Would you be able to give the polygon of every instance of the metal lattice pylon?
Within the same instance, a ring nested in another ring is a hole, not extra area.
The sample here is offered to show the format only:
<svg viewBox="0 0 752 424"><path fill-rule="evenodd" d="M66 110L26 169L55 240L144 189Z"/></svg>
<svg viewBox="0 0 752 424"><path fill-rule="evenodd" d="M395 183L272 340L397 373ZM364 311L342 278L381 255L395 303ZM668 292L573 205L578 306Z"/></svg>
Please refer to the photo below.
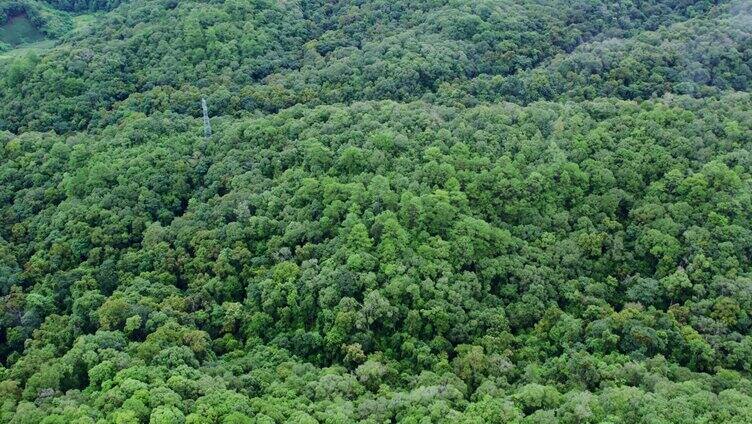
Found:
<svg viewBox="0 0 752 424"><path fill-rule="evenodd" d="M212 134L211 126L208 114L208 109L207 104L205 98L202 98L203 121L204 125L204 133L206 138L210 138Z"/></svg>

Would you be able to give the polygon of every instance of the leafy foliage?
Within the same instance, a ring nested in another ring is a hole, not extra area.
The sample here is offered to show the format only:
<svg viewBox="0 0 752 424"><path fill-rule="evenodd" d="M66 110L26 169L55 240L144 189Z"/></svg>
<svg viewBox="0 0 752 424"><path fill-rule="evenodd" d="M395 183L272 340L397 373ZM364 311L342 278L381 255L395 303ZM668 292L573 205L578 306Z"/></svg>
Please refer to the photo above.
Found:
<svg viewBox="0 0 752 424"><path fill-rule="evenodd" d="M113 10L89 30L72 35L46 55L20 58L1 70L0 157L0 422L17 423L339 423L360 422L561 423L750 422L752 406L752 103L745 4L699 2L419 2L152 2L135 0ZM200 98L208 98L215 135L203 137ZM108 3L57 3L65 10L111 9Z"/></svg>

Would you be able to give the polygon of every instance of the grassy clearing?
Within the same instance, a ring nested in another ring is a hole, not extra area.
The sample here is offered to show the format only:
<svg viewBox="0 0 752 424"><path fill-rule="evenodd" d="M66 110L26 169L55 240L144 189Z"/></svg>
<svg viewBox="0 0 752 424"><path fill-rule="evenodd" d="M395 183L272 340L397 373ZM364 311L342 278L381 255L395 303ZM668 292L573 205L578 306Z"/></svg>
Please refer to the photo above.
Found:
<svg viewBox="0 0 752 424"><path fill-rule="evenodd" d="M8 22L0 27L0 41L8 44L12 46L38 42L44 40L44 34L32 24L26 15L21 15L10 18Z"/></svg>
<svg viewBox="0 0 752 424"><path fill-rule="evenodd" d="M27 24L42 37L40 38L27 39L25 43L12 43L2 38L12 32L16 33L23 28L24 23L13 23L14 27L10 28L11 21L19 19L16 17L0 28L0 40L15 47L11 50L4 52L0 52L0 61L6 60L32 53L39 54L55 46L58 40L54 39L45 39L43 35L24 17ZM74 27L72 32L77 32L84 31L97 21L101 15L100 13L95 13L91 14L84 14L72 16ZM24 31L29 31L27 27Z"/></svg>

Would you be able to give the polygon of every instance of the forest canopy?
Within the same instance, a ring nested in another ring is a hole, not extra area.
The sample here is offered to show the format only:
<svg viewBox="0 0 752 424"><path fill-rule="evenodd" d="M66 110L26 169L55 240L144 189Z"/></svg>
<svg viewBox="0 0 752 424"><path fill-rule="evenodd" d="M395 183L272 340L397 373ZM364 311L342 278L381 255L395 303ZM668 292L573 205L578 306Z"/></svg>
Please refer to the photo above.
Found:
<svg viewBox="0 0 752 424"><path fill-rule="evenodd" d="M0 58L0 423L171 423L194 424L279 423L752 423L752 17L749 1L451 0L392 1L214 0L46 1L18 0L0 18L38 9L64 20L85 12L102 15L84 31L60 31L58 44L44 52ZM205 137L201 100L207 101L213 135Z"/></svg>

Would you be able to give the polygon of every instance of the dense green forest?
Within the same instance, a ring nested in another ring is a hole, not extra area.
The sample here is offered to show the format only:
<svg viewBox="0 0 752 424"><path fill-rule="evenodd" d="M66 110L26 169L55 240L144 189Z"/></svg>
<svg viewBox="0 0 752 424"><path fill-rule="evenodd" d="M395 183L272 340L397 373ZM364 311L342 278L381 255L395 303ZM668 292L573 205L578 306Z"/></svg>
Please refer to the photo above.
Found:
<svg viewBox="0 0 752 424"><path fill-rule="evenodd" d="M0 58L0 424L468 423L583 424L752 423L752 3L745 0L16 0L0 3L0 28L21 15L57 44L47 51ZM94 12L102 15L84 30L72 31L74 18ZM205 138L200 99L207 99L214 135Z"/></svg>

